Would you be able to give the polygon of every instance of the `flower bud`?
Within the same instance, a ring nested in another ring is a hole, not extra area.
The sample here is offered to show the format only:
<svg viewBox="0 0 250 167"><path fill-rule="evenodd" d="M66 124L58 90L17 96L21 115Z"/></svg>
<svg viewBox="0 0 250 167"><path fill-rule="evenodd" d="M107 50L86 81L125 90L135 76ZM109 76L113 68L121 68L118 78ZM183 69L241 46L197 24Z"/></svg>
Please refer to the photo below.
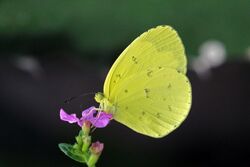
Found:
<svg viewBox="0 0 250 167"><path fill-rule="evenodd" d="M83 124L82 129L84 133L84 135L87 135L85 136L89 135L90 130L91 126L91 122L88 121L84 121Z"/></svg>
<svg viewBox="0 0 250 167"><path fill-rule="evenodd" d="M104 147L104 144L98 141L94 143L93 142L90 148L90 152L93 154L97 154L95 155L100 154L101 154L102 151Z"/></svg>
<svg viewBox="0 0 250 167"><path fill-rule="evenodd" d="M103 150L104 146L104 144L99 142L98 140L97 142L93 143L92 144L90 148L90 150L89 148L91 154L87 163L89 166L94 166L97 162Z"/></svg>

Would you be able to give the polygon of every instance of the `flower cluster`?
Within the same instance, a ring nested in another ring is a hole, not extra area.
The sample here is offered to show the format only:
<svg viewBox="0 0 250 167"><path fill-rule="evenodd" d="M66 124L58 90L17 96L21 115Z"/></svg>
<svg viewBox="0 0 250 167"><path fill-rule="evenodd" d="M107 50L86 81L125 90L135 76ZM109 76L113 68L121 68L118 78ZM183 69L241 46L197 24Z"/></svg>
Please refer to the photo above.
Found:
<svg viewBox="0 0 250 167"><path fill-rule="evenodd" d="M76 143L73 145L65 143L63 143L59 144L59 148L69 157L76 161L87 164L88 167L94 167L98 160L103 150L104 146L104 144L98 141L91 144L91 137L89 134L91 127L100 128L106 127L112 118L112 114L106 113L102 111L98 111L95 107L91 107L81 112L83 113L82 114L81 118L79 118L74 114L70 114L66 113L63 109L60 109L60 119L69 123L74 124L72 123L77 123L81 128L81 129L78 136L76 136Z"/></svg>

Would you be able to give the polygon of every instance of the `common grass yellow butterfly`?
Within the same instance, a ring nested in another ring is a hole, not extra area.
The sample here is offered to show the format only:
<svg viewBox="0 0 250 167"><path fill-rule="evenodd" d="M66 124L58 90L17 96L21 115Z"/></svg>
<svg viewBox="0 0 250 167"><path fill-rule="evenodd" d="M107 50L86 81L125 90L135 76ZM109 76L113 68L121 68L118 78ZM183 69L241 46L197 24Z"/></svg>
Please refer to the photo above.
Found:
<svg viewBox="0 0 250 167"><path fill-rule="evenodd" d="M115 120L123 124L137 132L152 137L157 138L164 137L175 129L184 121L188 114L191 106L191 85L186 75L187 67L187 62L184 47L180 38L175 30L169 26L158 26L147 31L134 40L121 54L113 64L106 78L103 89L103 93L96 93L95 100L100 103L100 109L105 112L112 113Z"/></svg>

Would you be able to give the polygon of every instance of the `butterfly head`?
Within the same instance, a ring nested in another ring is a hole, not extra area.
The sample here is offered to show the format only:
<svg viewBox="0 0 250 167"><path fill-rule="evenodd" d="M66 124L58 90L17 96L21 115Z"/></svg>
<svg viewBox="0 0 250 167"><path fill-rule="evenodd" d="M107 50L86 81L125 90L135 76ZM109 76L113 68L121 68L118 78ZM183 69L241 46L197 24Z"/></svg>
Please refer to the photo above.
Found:
<svg viewBox="0 0 250 167"><path fill-rule="evenodd" d="M95 94L95 98L96 102L100 103L100 109L104 111L105 112L114 114L115 110L115 108L113 104L107 99L103 93L99 92Z"/></svg>

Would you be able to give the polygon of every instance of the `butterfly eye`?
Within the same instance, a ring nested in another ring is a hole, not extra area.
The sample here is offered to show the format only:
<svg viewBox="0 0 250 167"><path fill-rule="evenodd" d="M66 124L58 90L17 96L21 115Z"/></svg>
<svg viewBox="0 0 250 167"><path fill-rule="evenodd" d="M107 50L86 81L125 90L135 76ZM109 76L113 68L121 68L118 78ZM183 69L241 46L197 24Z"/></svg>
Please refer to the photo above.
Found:
<svg viewBox="0 0 250 167"><path fill-rule="evenodd" d="M104 99L104 95L101 93L99 92L95 94L95 100L99 103Z"/></svg>

